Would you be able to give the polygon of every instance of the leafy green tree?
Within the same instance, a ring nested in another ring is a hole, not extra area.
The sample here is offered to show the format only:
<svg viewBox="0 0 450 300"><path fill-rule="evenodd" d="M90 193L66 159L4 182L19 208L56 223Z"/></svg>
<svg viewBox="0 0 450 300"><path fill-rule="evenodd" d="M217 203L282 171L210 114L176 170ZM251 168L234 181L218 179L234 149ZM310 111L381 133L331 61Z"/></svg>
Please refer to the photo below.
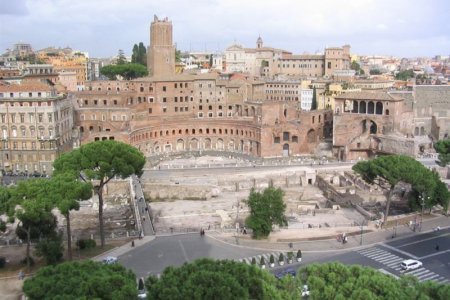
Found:
<svg viewBox="0 0 450 300"><path fill-rule="evenodd" d="M386 223L389 212L390 202L397 184L401 182L411 184L416 203L419 195L426 198L425 207L429 208L439 203L447 209L449 198L444 194L437 194L436 189L440 184L440 180L438 175L428 169L419 162L412 158L402 155L392 155L390 156L382 156L372 160L359 162L353 166L353 170L361 176L363 180L370 184L374 184L389 190L387 198L386 209L384 216L384 225Z"/></svg>
<svg viewBox="0 0 450 300"><path fill-rule="evenodd" d="M127 63L125 55L123 50L121 49L119 49L118 52L117 65L127 64L125 63Z"/></svg>
<svg viewBox="0 0 450 300"><path fill-rule="evenodd" d="M396 74L395 79L397 80L401 80L406 81L411 78L414 78L415 76L414 72L411 68L410 70L400 71L400 72Z"/></svg>
<svg viewBox="0 0 450 300"><path fill-rule="evenodd" d="M138 48L138 59L137 63L141 64L146 67L147 65L147 54L145 45L141 42L140 41Z"/></svg>
<svg viewBox="0 0 450 300"><path fill-rule="evenodd" d="M105 66L100 69L101 74L107 77L111 80L115 80L117 77L119 75L128 80L134 79L140 77L147 76L148 72L147 68L143 65L138 63L125 63L127 64L109 65Z"/></svg>
<svg viewBox="0 0 450 300"><path fill-rule="evenodd" d="M75 179L69 174L63 174L52 177L50 181L50 186L51 192L49 195L53 204L57 207L66 220L67 239L68 259L71 260L72 258L71 230L70 215L70 210L79 210L80 205L78 201L89 199L92 195L92 185Z"/></svg>
<svg viewBox="0 0 450 300"><path fill-rule="evenodd" d="M311 110L317 110L318 105L317 100L316 91L316 87L314 87L313 90L313 95L311 107Z"/></svg>
<svg viewBox="0 0 450 300"><path fill-rule="evenodd" d="M255 266L232 261L224 260L215 261L210 259L201 259L192 263L186 264L178 268L170 267L166 268L160 278L150 277L146 280L146 286L149 294L148 299L258 299L281 299L281 293L276 287L276 279L269 273L261 270Z"/></svg>
<svg viewBox="0 0 450 300"><path fill-rule="evenodd" d="M444 139L446 140L441 140L437 142L434 144L434 148L439 154L439 163L441 166L445 166L449 164L450 162L450 139Z"/></svg>
<svg viewBox="0 0 450 300"><path fill-rule="evenodd" d="M106 184L112 179L117 176L124 178L134 174L141 176L145 162L145 158L141 152L132 146L121 142L111 140L97 141L84 145L79 148L64 154L54 161L54 176L65 173L71 174L76 178L80 177L86 180L94 180L93 190L98 195L99 201L99 228L101 240L101 247L103 248L105 244L103 210L103 190Z"/></svg>
<svg viewBox="0 0 450 300"><path fill-rule="evenodd" d="M51 212L53 207L51 202L48 200L49 190L49 181L46 179L32 179L34 180L21 181L16 187L12 188L11 195L11 201L17 205L13 212L15 217L19 220L19 222L16 228L16 233L20 239L26 240L27 247L26 250L26 255L27 267L29 268L31 264L31 257L30 252L32 239L41 238L54 234L56 229L56 219Z"/></svg>
<svg viewBox="0 0 450 300"><path fill-rule="evenodd" d="M370 75L380 75L381 73L382 72L378 69L372 69L368 72L370 72Z"/></svg>
<svg viewBox="0 0 450 300"><path fill-rule="evenodd" d="M353 70L355 70L357 75L364 75L364 70L362 70L359 63L355 61L352 61L350 68Z"/></svg>
<svg viewBox="0 0 450 300"><path fill-rule="evenodd" d="M53 233L42 239L38 243L36 247L36 255L41 256L39 257L44 257L47 265L53 265L58 263L63 260L64 249L62 239L62 234Z"/></svg>
<svg viewBox="0 0 450 300"><path fill-rule="evenodd" d="M279 188L269 187L264 190L263 193L256 192L252 188L247 203L250 210L250 214L246 221L247 226L252 229L254 238L264 238L268 236L272 230L272 226L275 224L282 226L288 224L284 215L286 207L285 203L283 201L283 191Z"/></svg>
<svg viewBox="0 0 450 300"><path fill-rule="evenodd" d="M29 300L38 299L132 299L137 299L137 295L136 278L132 271L126 269L119 264L108 265L88 260L80 262L67 262L53 266L47 266L39 269L35 275L24 282L23 291Z"/></svg>
<svg viewBox="0 0 450 300"><path fill-rule="evenodd" d="M450 295L450 291L449 286L435 283L419 283L416 278L409 276L402 277L397 280L374 269L357 265L347 266L340 263L329 263L325 264L312 264L300 269L298 276L304 283L308 285L310 292L310 298L315 299L385 299L449 299Z"/></svg>
<svg viewBox="0 0 450 300"><path fill-rule="evenodd" d="M117 75L118 75L116 67L116 65L107 65L100 68L100 73L105 76L110 80L115 80Z"/></svg>
<svg viewBox="0 0 450 300"><path fill-rule="evenodd" d="M139 49L137 44L134 44L132 51L131 63L136 63L138 62L139 54Z"/></svg>
<svg viewBox="0 0 450 300"><path fill-rule="evenodd" d="M177 50L176 48L175 53L175 59L176 63L182 62L181 61L181 50Z"/></svg>

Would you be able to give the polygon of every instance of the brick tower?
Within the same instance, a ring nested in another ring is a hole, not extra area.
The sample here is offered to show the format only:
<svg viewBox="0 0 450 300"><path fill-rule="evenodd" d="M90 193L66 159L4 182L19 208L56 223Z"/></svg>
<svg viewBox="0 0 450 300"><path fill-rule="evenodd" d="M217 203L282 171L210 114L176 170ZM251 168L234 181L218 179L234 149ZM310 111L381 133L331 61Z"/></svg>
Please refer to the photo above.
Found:
<svg viewBox="0 0 450 300"><path fill-rule="evenodd" d="M150 76L162 76L175 74L175 49L172 38L172 23L167 17L160 21L156 15L155 15L150 27L150 45L148 51L147 65Z"/></svg>

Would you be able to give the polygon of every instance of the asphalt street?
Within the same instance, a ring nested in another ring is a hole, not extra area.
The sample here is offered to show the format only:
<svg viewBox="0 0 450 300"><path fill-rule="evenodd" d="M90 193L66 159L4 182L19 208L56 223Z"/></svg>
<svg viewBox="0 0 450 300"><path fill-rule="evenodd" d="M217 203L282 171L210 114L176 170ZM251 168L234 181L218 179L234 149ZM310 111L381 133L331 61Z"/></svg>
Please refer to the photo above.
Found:
<svg viewBox="0 0 450 300"><path fill-rule="evenodd" d="M209 257L216 259L237 259L259 255L263 253L267 253L267 250L258 250L242 247L230 245L217 241L206 236L200 236L200 234L183 234L185 235L163 236L158 236L153 241L131 250L123 255L118 257L120 263L126 267L134 271L138 277L160 274L167 266L180 266L186 262L190 262L199 258Z"/></svg>
<svg viewBox="0 0 450 300"><path fill-rule="evenodd" d="M326 262L337 261L347 264L358 264L375 268L399 277L404 274L409 274L417 277L420 281L433 280L444 283L450 283L450 228L435 232L421 233L413 236L383 243L378 243L365 248L360 248L336 255L335 252L308 253L304 255L302 262L283 266L278 265L270 271L275 273L288 268L294 268L316 262ZM258 262L263 255L267 263L271 253L277 259L280 252L266 249L254 249L221 242L207 236L201 236L197 234L184 234L186 235L157 236L153 241L131 250L119 257L119 262L126 267L134 271L138 277L161 274L167 266L178 266L196 259L206 257L217 259L232 259L250 263L253 257ZM400 262L406 259L418 259L424 264L422 268L416 270L404 272L400 267ZM439 250L436 250L436 245L439 245Z"/></svg>
<svg viewBox="0 0 450 300"><path fill-rule="evenodd" d="M396 276L399 276L408 274L417 277L419 281L434 280L443 283L450 283L450 228L436 232L432 232L420 234L406 238L385 243L377 244L366 248L321 259L312 262L326 262L337 261L346 264L358 264L375 268ZM423 262L423 267L416 270L408 271L403 271L400 267L400 263L407 259L414 259ZM305 264L311 263L311 261L306 260ZM439 245L439 250L435 250L437 245Z"/></svg>

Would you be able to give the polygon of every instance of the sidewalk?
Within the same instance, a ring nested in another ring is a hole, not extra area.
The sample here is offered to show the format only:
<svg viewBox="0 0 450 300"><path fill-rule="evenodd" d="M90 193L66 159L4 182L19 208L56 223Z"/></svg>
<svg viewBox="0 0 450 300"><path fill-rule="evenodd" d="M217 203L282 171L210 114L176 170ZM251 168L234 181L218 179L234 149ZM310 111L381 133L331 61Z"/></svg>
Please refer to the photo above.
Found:
<svg viewBox="0 0 450 300"><path fill-rule="evenodd" d="M292 242L292 249L289 242L273 242L253 240L248 236L240 234L236 236L229 233L222 233L215 231L211 231L207 232L207 236L220 241L233 245L264 250L277 251L288 251L294 249L300 249L305 252L343 252L371 246L375 244L391 240L397 240L419 234L420 232L413 232L408 226L397 226L396 233L396 237L393 239L394 228L381 229L377 231L366 233L362 235L362 245L361 242L361 235L348 236L348 241L345 245L335 239L336 238L321 240ZM421 232L427 232L431 231L439 225L442 229L450 227L450 218L443 216L437 216L437 217L423 221ZM298 236L301 237L302 230L299 229Z"/></svg>

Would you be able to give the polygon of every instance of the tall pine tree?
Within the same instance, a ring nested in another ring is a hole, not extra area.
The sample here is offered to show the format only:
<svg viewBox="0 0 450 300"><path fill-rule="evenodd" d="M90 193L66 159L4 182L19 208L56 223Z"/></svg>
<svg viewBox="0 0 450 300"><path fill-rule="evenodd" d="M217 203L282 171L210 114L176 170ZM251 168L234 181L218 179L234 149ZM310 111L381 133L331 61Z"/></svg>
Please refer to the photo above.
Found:
<svg viewBox="0 0 450 300"><path fill-rule="evenodd" d="M131 63L137 63L139 56L139 49L137 44L134 44L132 51Z"/></svg>
<svg viewBox="0 0 450 300"><path fill-rule="evenodd" d="M147 57L146 48L142 42L140 42L138 48L138 59L137 63L139 63L145 66L147 65Z"/></svg>
<svg viewBox="0 0 450 300"><path fill-rule="evenodd" d="M311 110L317 110L317 106L316 91L316 87L314 87L313 90L313 95L311 107Z"/></svg>

